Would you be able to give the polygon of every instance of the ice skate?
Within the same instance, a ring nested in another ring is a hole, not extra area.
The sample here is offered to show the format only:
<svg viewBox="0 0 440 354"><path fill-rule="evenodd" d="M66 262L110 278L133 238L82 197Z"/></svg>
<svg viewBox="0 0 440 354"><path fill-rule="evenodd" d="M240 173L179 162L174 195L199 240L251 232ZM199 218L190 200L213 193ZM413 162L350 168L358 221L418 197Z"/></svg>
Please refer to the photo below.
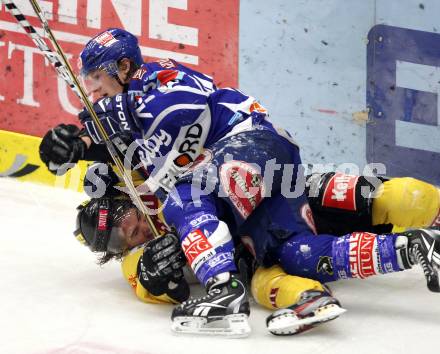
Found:
<svg viewBox="0 0 440 354"><path fill-rule="evenodd" d="M172 330L177 333L190 333L212 335L218 335L233 338L246 337L251 331L248 321L248 317L250 312L246 290L241 281L236 276L229 273L223 273L213 278L207 285L208 294L200 298L191 299L179 305L173 310L172 317Z"/></svg>
<svg viewBox="0 0 440 354"><path fill-rule="evenodd" d="M438 273L440 269L440 227L434 227L432 228L411 230L403 233L408 239L406 247L399 247L398 243L399 239L396 243L398 250L400 250L400 258L403 264L404 268L411 268L413 265L418 264L422 267L427 283L428 289L433 292L440 292L440 289Z"/></svg>
<svg viewBox="0 0 440 354"><path fill-rule="evenodd" d="M310 329L318 325L337 318L343 313L347 311L340 306L340 302L325 291L310 290L303 293L300 300L295 304L287 308L283 308L276 311L266 318L266 324L270 333L281 336L292 335L300 333Z"/></svg>

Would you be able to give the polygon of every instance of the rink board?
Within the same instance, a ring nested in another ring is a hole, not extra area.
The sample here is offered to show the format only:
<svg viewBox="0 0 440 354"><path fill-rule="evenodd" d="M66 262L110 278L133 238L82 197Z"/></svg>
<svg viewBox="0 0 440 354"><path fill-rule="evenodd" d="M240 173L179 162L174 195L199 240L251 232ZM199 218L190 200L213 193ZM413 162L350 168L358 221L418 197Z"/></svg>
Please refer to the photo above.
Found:
<svg viewBox="0 0 440 354"><path fill-rule="evenodd" d="M85 162L81 162L63 176L56 176L49 172L39 156L39 146L42 138L1 130L0 131L0 177L6 177L15 178L21 181L26 181L35 182L57 187L65 188L77 191L83 191L83 181L87 165Z"/></svg>

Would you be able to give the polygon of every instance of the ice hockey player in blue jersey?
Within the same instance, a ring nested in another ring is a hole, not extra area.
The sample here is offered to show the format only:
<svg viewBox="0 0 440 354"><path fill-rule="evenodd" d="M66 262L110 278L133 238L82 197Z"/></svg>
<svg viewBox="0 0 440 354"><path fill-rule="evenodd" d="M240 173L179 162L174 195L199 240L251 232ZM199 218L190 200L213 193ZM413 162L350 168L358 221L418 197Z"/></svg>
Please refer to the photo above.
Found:
<svg viewBox="0 0 440 354"><path fill-rule="evenodd" d="M206 285L207 295L184 303L175 308L172 316L175 330L183 332L222 332L218 327L209 326L211 321L225 320L238 331L248 332L246 317L250 314L247 295L234 263L234 244L245 239L259 263L269 266L278 262L287 273L311 278L324 282L348 278L359 278L405 270L418 263L422 266L430 291L440 292L437 269L440 265L440 233L437 228L413 230L409 232L380 234L353 232L337 238L330 234L316 234L310 209L304 190L299 149L288 133L273 126L264 108L252 97L232 88L217 88L211 78L187 68L171 60L143 64L137 44L127 32L111 28L92 39L81 54L84 81L91 91L103 97L96 102L94 108L109 136L125 155L136 165L146 170L146 187L164 203L163 210L166 222L176 229L188 262L202 284ZM64 127L54 129L44 137L40 150L43 161L52 167L67 162L75 162L100 145L102 140L88 113L84 111L79 115L86 132ZM336 203L345 202L348 208L356 204L357 195L348 197L346 191L352 180L336 175L329 179L327 198ZM114 58L115 51L123 57Z"/></svg>

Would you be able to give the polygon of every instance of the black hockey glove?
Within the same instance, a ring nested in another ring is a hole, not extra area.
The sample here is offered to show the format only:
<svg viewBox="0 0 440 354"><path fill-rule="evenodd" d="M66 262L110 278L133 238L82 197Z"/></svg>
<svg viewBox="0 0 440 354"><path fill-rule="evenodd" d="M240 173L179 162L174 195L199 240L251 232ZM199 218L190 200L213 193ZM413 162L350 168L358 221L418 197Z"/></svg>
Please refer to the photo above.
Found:
<svg viewBox="0 0 440 354"><path fill-rule="evenodd" d="M189 295L189 288L183 274L183 268L187 262L184 254L180 247L180 243L178 238L175 234L169 233L168 234L152 240L147 243L144 249L144 252L138 263L137 275L142 286L155 296L166 294L175 300L179 302L185 301Z"/></svg>
<svg viewBox="0 0 440 354"><path fill-rule="evenodd" d="M245 287L250 289L250 286L253 274L254 274L258 266L257 260L251 253L244 245L243 243L240 243L235 247L234 260L241 278Z"/></svg>
<svg viewBox="0 0 440 354"><path fill-rule="evenodd" d="M99 100L92 106L109 138L112 138L117 135L131 133L135 131L141 131L140 126L134 111L135 107L135 103L133 95L123 93L112 97L106 97ZM88 111L85 109L79 113L79 119L84 125L89 135L96 144L102 143L102 139L100 134Z"/></svg>
<svg viewBox="0 0 440 354"><path fill-rule="evenodd" d="M84 141L80 137L82 132L81 129L74 125L60 124L46 133L43 138L40 144L39 151L41 159L53 174L64 174L68 169L64 168L60 170L61 165L68 163L75 163L84 158L85 152L87 147Z"/></svg>
<svg viewBox="0 0 440 354"><path fill-rule="evenodd" d="M115 195L121 192L117 189L113 186L118 183L119 179L115 172L113 171L112 167L107 164L103 163L94 163L88 167L84 181L84 190L89 197L94 198L100 198L105 195L110 196Z"/></svg>

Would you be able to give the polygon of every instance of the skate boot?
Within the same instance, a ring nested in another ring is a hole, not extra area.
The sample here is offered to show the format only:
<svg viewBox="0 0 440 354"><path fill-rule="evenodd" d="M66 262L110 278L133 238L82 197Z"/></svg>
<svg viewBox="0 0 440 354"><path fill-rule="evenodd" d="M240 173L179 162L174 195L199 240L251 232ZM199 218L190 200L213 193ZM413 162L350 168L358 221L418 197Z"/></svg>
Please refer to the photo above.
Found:
<svg viewBox="0 0 440 354"><path fill-rule="evenodd" d="M208 291L207 295L200 298L191 299L175 307L172 314L172 331L179 333L191 333L213 335L220 335L235 338L247 336L251 330L248 321L248 317L250 312L248 299L246 290L241 280L237 276L227 272L218 275L208 282L207 287Z"/></svg>
<svg viewBox="0 0 440 354"><path fill-rule="evenodd" d="M396 241L396 248L398 252L398 260L401 262L400 266L406 269L412 268L413 265L418 264L422 267L427 283L428 289L433 292L440 292L439 278L438 273L440 269L440 227L434 227L430 228L410 230L401 234L407 238L403 237L398 237Z"/></svg>
<svg viewBox="0 0 440 354"><path fill-rule="evenodd" d="M270 333L277 335L284 336L297 334L305 331L336 318L347 310L341 308L339 301L333 297L327 291L311 290L303 292L299 301L295 304L291 306L277 310L266 319L266 325Z"/></svg>

